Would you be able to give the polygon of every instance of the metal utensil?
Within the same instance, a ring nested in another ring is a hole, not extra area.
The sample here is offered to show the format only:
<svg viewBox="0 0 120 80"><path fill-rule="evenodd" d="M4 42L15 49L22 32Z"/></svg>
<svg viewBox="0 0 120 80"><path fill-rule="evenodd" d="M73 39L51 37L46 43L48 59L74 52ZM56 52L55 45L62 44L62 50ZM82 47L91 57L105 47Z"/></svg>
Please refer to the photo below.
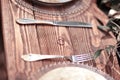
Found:
<svg viewBox="0 0 120 80"><path fill-rule="evenodd" d="M33 24L44 24L58 26L63 26L76 27L85 27L90 28L93 26L89 23L80 22L74 21L55 21L41 20L37 20L33 19L21 18L23 19L18 19L15 21L19 24L25 24L23 25Z"/></svg>
<svg viewBox="0 0 120 80"><path fill-rule="evenodd" d="M35 61L49 59L62 58L63 58L67 59L73 62L82 62L92 60L95 58L90 54L84 54L76 55L68 56L54 55L47 55L33 54L25 54L27 55L22 55L21 58L26 61Z"/></svg>

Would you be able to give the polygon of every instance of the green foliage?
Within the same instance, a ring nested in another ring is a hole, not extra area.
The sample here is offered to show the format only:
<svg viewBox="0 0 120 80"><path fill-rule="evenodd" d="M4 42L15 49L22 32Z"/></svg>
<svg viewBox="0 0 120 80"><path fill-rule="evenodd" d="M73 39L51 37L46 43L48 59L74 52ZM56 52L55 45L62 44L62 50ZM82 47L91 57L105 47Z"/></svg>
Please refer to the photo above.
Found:
<svg viewBox="0 0 120 80"><path fill-rule="evenodd" d="M111 55L112 51L113 52L115 48L115 46L111 45L107 45L109 46L105 47L105 49L100 49L96 51L94 55L94 59L95 59L100 56L101 52L104 51L109 55Z"/></svg>
<svg viewBox="0 0 120 80"><path fill-rule="evenodd" d="M120 24L120 19L110 19L106 26L98 26L98 29L101 31L106 34L107 33L108 35L110 31L113 33L116 38L116 39L118 43L115 45L109 45L103 49L100 49L95 52L94 57L95 59L100 56L101 52L104 51L109 55L111 55L112 52L116 50L116 48L117 48L120 47L116 45L120 44L120 26L119 22ZM117 22L116 23L116 21L117 21ZM116 47L116 46L117 46L118 47Z"/></svg>
<svg viewBox="0 0 120 80"><path fill-rule="evenodd" d="M94 59L98 58L101 54L103 50L108 56L108 60L109 60L109 56L110 57L112 53L116 53L116 54L118 61L120 67L120 0L98 0L98 2L97 3L99 8L107 15L108 15L109 19L109 22L104 26L102 25L98 26L98 29L102 32L107 36L111 36L112 35L109 33L113 33L112 37L114 35L116 39L116 42L118 42L114 45L108 45L103 49L99 49L95 52L94 57ZM114 12L114 13L110 11L111 10L115 11Z"/></svg>
<svg viewBox="0 0 120 80"><path fill-rule="evenodd" d="M108 45L105 49L106 53L108 53L108 55L111 55L111 51L112 53L113 51L115 48L116 47L112 45Z"/></svg>
<svg viewBox="0 0 120 80"><path fill-rule="evenodd" d="M95 59L100 56L101 53L103 49L100 49L96 51L94 55L94 59Z"/></svg>
<svg viewBox="0 0 120 80"><path fill-rule="evenodd" d="M120 19L114 19L110 19L106 26L98 26L98 29L103 32L106 33L104 32L108 33L110 30L115 36L116 38L118 34L119 36L120 30L120 25L118 23L120 23ZM115 21L117 20L117 22Z"/></svg>

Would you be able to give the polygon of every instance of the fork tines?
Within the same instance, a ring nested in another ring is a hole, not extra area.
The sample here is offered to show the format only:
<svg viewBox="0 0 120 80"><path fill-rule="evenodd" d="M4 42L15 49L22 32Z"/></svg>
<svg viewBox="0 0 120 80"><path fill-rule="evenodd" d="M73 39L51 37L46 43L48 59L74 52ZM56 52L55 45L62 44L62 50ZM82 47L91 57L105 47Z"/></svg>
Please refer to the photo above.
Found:
<svg viewBox="0 0 120 80"><path fill-rule="evenodd" d="M90 54L81 54L79 55L73 55L72 58L73 62L81 62L88 61L93 59L93 56Z"/></svg>

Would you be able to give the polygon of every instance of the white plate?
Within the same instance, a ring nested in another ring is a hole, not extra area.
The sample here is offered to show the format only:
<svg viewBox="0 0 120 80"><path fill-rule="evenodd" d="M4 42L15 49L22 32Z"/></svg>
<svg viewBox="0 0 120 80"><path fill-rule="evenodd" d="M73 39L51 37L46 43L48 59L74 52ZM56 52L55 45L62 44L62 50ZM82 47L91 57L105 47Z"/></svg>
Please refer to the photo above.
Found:
<svg viewBox="0 0 120 80"><path fill-rule="evenodd" d="M48 3L66 3L71 1L73 0L39 0L37 1Z"/></svg>
<svg viewBox="0 0 120 80"><path fill-rule="evenodd" d="M38 72L33 75L32 75L30 80L114 80L114 79L105 73L98 69L87 65L82 64L70 63L58 63L60 64L55 64L46 66L42 68L39 70L38 71Z"/></svg>
<svg viewBox="0 0 120 80"><path fill-rule="evenodd" d="M74 0L29 0L32 1L38 4L40 3L41 4L53 6L63 5L64 4L69 3Z"/></svg>

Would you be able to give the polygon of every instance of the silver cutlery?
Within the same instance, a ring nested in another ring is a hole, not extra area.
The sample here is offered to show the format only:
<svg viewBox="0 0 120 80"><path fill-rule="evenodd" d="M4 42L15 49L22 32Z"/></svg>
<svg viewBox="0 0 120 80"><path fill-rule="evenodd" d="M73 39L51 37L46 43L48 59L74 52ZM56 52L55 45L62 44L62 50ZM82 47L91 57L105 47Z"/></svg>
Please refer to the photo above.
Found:
<svg viewBox="0 0 120 80"><path fill-rule="evenodd" d="M94 59L93 55L89 54L85 54L75 55L68 56L54 55L45 55L35 54L29 53L31 54L22 55L21 58L26 61L31 61L29 62L34 61L36 61L48 59L62 58L64 58L71 61L72 62L83 62L87 61L92 60Z"/></svg>
<svg viewBox="0 0 120 80"><path fill-rule="evenodd" d="M74 21L57 21L43 20L38 20L25 18L20 18L22 19L18 19L15 21L19 24L27 25L30 24L44 24L58 26L63 26L76 27L81 27L92 28L92 25L89 23L80 22Z"/></svg>

